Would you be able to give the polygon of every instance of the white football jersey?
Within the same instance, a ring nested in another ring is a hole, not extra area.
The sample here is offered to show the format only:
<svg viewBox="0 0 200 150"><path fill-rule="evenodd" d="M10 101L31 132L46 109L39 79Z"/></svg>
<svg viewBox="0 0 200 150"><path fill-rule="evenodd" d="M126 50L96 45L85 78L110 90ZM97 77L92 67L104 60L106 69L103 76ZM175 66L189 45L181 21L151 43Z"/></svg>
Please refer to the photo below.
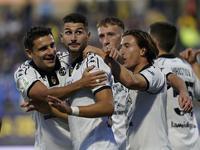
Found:
<svg viewBox="0 0 200 150"><path fill-rule="evenodd" d="M129 95L129 89L124 86L119 82L118 82L113 79L114 83L113 81L112 87L113 97L115 105L115 110L111 118L112 118L112 128L117 145L118 149L121 150L126 150L126 132L127 114L129 107L130 109L131 103L131 102L128 95Z"/></svg>
<svg viewBox="0 0 200 150"><path fill-rule="evenodd" d="M200 143L199 132L197 123L195 115L193 112L185 114L181 111L178 101L178 99L179 93L178 93L171 88L169 90L168 88L167 109L167 113L168 131L169 139L174 150L200 150ZM162 55L157 58L156 62L160 64L165 65L171 68L172 72L184 80L188 89L189 95L194 102L194 98L200 100L200 82L194 73L190 65L186 62L178 58L171 54L165 54L167 55Z"/></svg>
<svg viewBox="0 0 200 150"><path fill-rule="evenodd" d="M68 53L59 53L58 51L56 61L55 70L50 73L45 72L41 70L37 67L36 66L32 60L31 61L27 61L20 66L16 71L14 74L15 81L17 86L17 88L21 93L25 101L32 101L29 97L29 92L32 86L38 81L40 81L49 89L57 87L61 87L64 86L66 78L66 74L68 74L68 70L70 62L69 61L69 57ZM71 150L72 148L71 138L70 137L69 126L67 122L63 120L49 114L45 114L35 111L31 111L32 118L35 124L35 140L34 149L37 150L51 150L55 149L64 150Z"/></svg>
<svg viewBox="0 0 200 150"><path fill-rule="evenodd" d="M167 87L165 75L161 71L160 69L155 66L148 65L142 69L140 73L146 80L148 84L148 88L144 91L134 90L130 90L130 99L133 103L129 109L128 114L127 137L126 148L128 150L171 150L171 146L167 134L166 109L167 93Z"/></svg>
<svg viewBox="0 0 200 150"><path fill-rule="evenodd" d="M73 150L116 150L117 148L113 133L110 126L108 117L90 118L81 117L69 115L68 117L71 134L72 142L73 146ZM93 72L100 70L103 70L107 76L107 81L103 81L107 84L103 86L99 86L92 89L83 89L79 90L76 94L68 99L68 101L69 105L74 106L87 106L96 103L95 94L101 90L105 89L106 88L111 88L111 84L112 80L111 75L111 71L109 67L105 64L102 58L95 54L92 54L90 52L84 60L78 59L72 64L73 68L73 72L70 77L66 80L67 85L72 83L80 79L85 69L90 66L96 66L90 71Z"/></svg>

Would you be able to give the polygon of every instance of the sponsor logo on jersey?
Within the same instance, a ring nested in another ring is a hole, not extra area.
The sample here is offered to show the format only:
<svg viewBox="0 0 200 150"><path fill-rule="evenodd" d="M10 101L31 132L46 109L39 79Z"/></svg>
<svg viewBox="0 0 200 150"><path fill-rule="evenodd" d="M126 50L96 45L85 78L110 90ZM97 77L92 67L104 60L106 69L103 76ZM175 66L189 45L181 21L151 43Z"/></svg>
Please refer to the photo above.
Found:
<svg viewBox="0 0 200 150"><path fill-rule="evenodd" d="M172 120L171 125L171 127L176 128L188 128L192 129L193 128L197 128L196 125L192 124L188 122L185 122L185 121L182 123L174 123Z"/></svg>
<svg viewBox="0 0 200 150"><path fill-rule="evenodd" d="M164 67L160 67L160 69L162 72L165 68Z"/></svg>
<svg viewBox="0 0 200 150"><path fill-rule="evenodd" d="M23 76L21 79L21 81L22 85L26 88L29 83L28 79L27 78Z"/></svg>
<svg viewBox="0 0 200 150"><path fill-rule="evenodd" d="M147 71L153 76L156 74L154 72L147 69Z"/></svg>
<svg viewBox="0 0 200 150"><path fill-rule="evenodd" d="M45 120L53 118L57 118L56 117L50 114L48 114L44 116L44 118Z"/></svg>

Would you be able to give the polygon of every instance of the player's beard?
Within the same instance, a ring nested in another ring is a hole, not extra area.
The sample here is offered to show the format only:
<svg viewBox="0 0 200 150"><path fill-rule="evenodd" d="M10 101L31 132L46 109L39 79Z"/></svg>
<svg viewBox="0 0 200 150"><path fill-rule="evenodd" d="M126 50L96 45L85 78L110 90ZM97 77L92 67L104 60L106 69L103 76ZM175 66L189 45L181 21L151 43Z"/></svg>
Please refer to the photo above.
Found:
<svg viewBox="0 0 200 150"><path fill-rule="evenodd" d="M85 44L79 45L81 46L77 49L70 49L69 45L66 44L65 46L69 53L76 53L83 52L87 45L87 43Z"/></svg>

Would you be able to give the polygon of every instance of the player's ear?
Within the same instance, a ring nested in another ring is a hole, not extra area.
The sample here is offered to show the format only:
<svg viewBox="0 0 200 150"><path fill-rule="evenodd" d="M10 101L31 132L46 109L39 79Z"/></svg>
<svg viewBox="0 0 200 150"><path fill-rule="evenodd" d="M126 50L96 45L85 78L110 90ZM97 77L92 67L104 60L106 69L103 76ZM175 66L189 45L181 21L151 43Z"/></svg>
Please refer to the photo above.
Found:
<svg viewBox="0 0 200 150"><path fill-rule="evenodd" d="M60 31L61 41L63 44L63 33L61 32Z"/></svg>
<svg viewBox="0 0 200 150"><path fill-rule="evenodd" d="M158 41L156 38L152 38L155 44L157 45Z"/></svg>
<svg viewBox="0 0 200 150"><path fill-rule="evenodd" d="M122 40L124 33L121 33L121 40Z"/></svg>
<svg viewBox="0 0 200 150"><path fill-rule="evenodd" d="M90 39L91 32L87 32L87 40L89 43Z"/></svg>
<svg viewBox="0 0 200 150"><path fill-rule="evenodd" d="M25 49L25 51L28 57L31 58L32 58L32 51L28 50L30 49Z"/></svg>
<svg viewBox="0 0 200 150"><path fill-rule="evenodd" d="M144 46L140 51L141 56L144 56L146 54L147 50Z"/></svg>

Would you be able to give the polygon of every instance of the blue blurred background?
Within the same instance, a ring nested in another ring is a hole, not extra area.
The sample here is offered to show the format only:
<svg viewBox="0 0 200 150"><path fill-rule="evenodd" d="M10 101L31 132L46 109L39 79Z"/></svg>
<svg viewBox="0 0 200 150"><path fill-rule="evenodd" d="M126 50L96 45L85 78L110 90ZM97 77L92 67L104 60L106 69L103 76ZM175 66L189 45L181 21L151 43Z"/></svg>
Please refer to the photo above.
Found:
<svg viewBox="0 0 200 150"><path fill-rule="evenodd" d="M176 25L179 31L179 36L177 44L173 51L176 56L187 47L191 47L195 50L200 48L199 32L200 26L200 9L200 1L198 0L119 0L0 0L0 116L3 121L2 130L0 134L0 150L7 149L3 146L25 146L34 144L34 125L29 113L25 113L25 111L18 106L23 102L23 100L15 85L13 74L17 67L26 60L28 59L24 51L23 42L23 37L26 31L33 26L43 25L51 27L56 41L57 51L65 51L65 49L60 41L59 31L61 30L62 18L67 14L74 12L78 12L86 15L89 21L89 29L91 32L91 40L88 44L101 47L98 38L96 26L97 22L107 16L116 16L123 20L127 29L136 28L148 31L148 26L157 21L168 21ZM200 128L200 103L195 101L195 107L194 111L198 120L198 124ZM25 147L26 150L33 147ZM17 149L16 147L10 149ZM22 147L18 148L22 150Z"/></svg>

